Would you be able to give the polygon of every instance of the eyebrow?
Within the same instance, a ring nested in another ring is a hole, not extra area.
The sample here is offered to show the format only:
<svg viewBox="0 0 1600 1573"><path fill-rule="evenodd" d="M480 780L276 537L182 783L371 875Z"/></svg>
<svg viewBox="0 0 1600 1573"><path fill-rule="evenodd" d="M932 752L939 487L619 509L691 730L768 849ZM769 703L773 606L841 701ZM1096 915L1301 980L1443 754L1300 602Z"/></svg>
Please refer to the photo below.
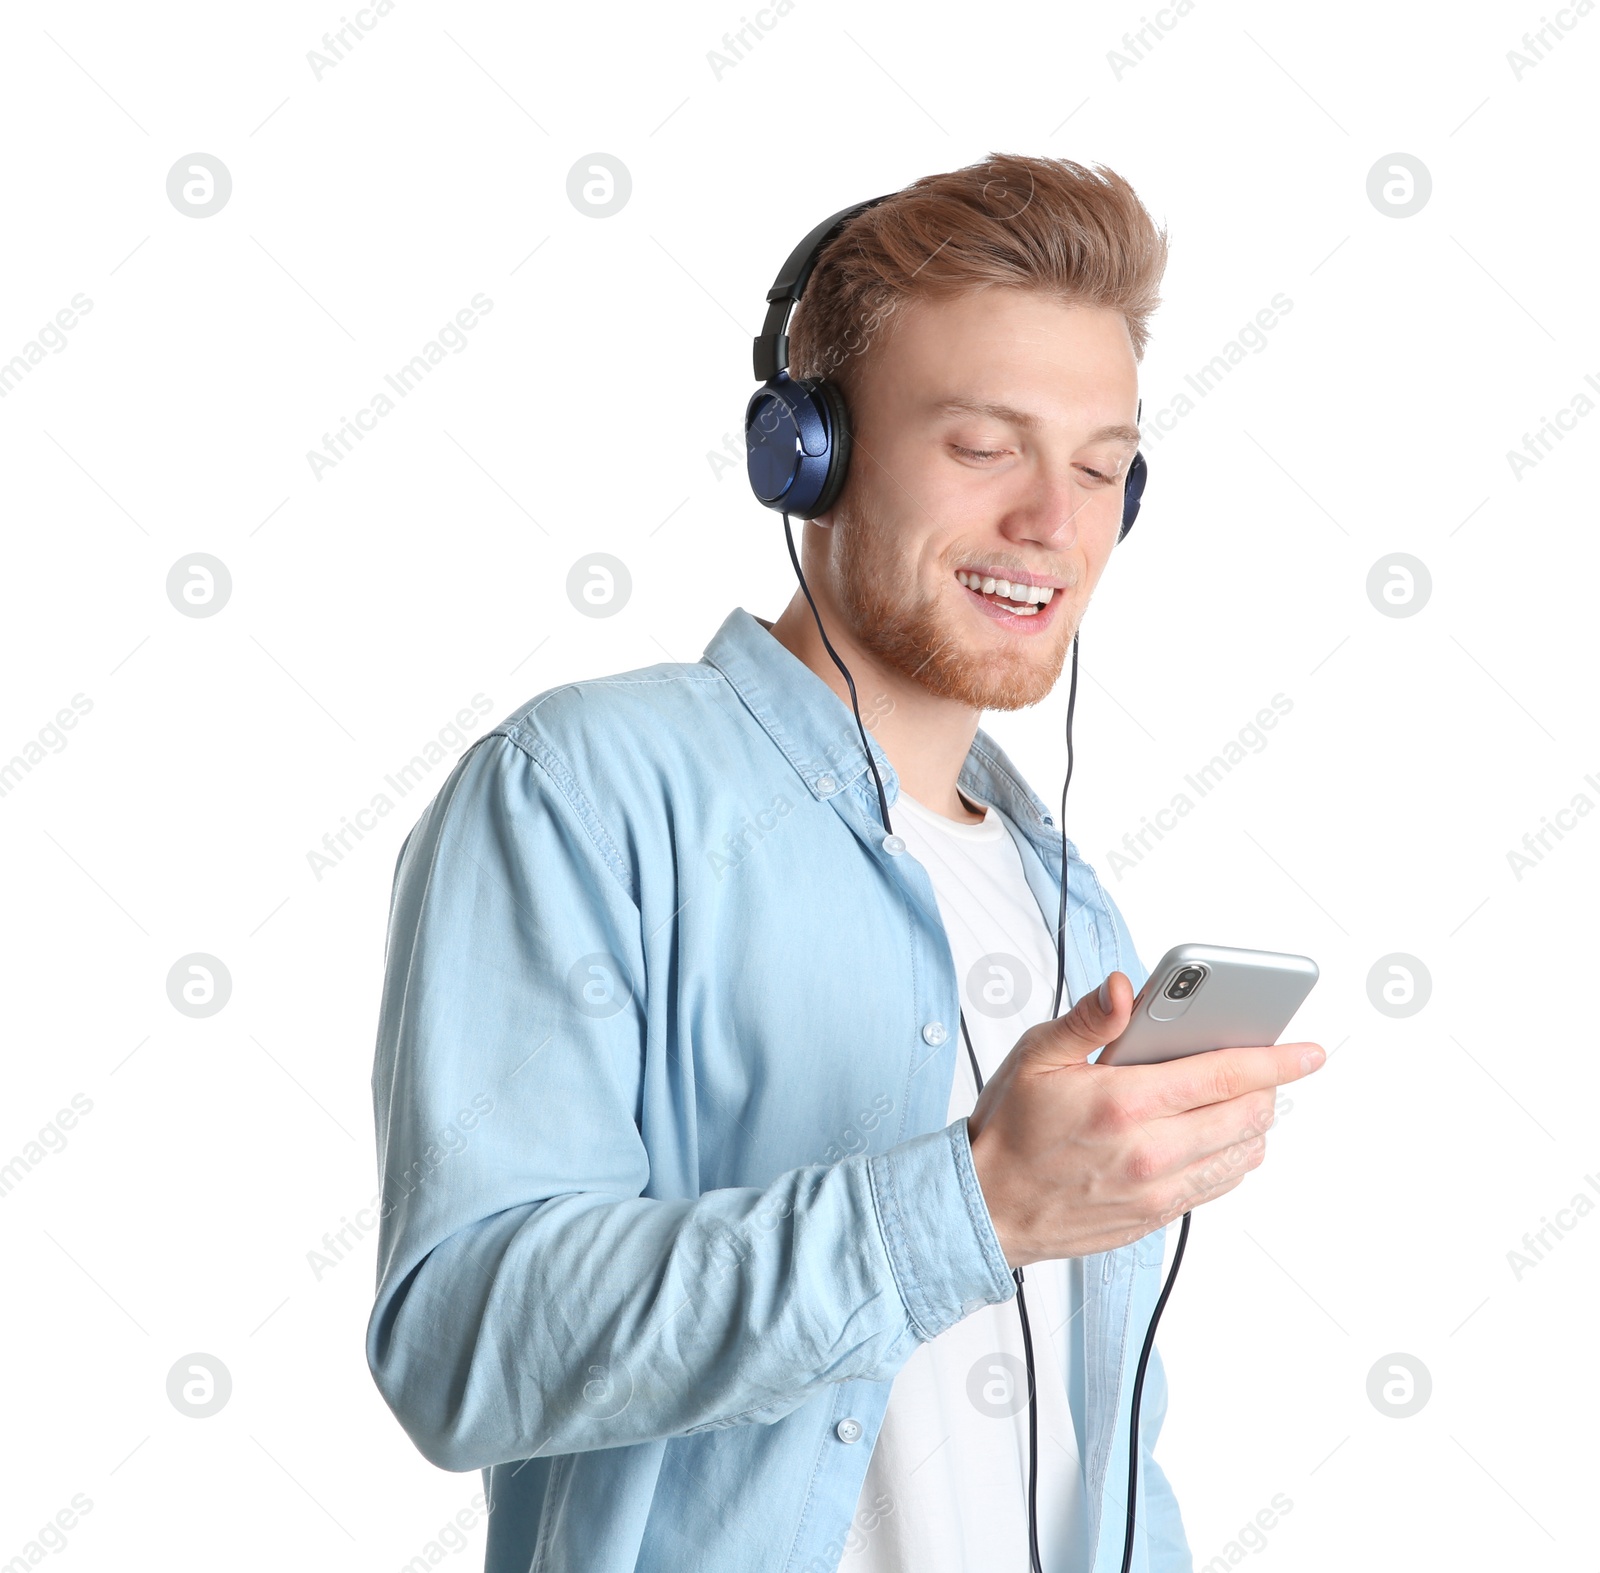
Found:
<svg viewBox="0 0 1600 1573"><path fill-rule="evenodd" d="M933 408L940 413L973 414L990 418L1030 431L1042 424L1037 416L1002 404L957 397L937 401ZM1143 435L1135 425L1115 424L1102 427L1090 434L1088 441L1115 440L1139 444Z"/></svg>

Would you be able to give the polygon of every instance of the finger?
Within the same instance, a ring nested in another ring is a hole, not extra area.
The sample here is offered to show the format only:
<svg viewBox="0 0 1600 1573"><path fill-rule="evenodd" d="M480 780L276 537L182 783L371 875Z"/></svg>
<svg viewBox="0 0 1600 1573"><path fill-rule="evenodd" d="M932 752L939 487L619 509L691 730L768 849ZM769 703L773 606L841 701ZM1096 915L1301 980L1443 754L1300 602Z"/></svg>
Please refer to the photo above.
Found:
<svg viewBox="0 0 1600 1573"><path fill-rule="evenodd" d="M1290 1083L1314 1072L1327 1058L1321 1046L1311 1041L1267 1046L1216 1049L1156 1064L1106 1067L1119 1080L1114 1084L1120 1104L1140 1110L1142 1118L1158 1118L1213 1104L1225 1103L1246 1093Z"/></svg>
<svg viewBox="0 0 1600 1573"><path fill-rule="evenodd" d="M1040 1024L1026 1035L1026 1056L1033 1065L1051 1067L1084 1062L1088 1056L1121 1033L1131 1015L1134 993L1130 979L1121 971L1112 971L1097 989L1089 990L1076 1001L1068 1013Z"/></svg>
<svg viewBox="0 0 1600 1573"><path fill-rule="evenodd" d="M1201 1167L1219 1164L1224 1172L1238 1172L1243 1164L1243 1154L1258 1149L1262 1139L1275 1123L1276 1089L1262 1089L1224 1103L1208 1105L1146 1123L1137 1161L1140 1171L1163 1184Z"/></svg>
<svg viewBox="0 0 1600 1573"><path fill-rule="evenodd" d="M1178 1185L1167 1199L1167 1204L1161 1215L1164 1222L1169 1222L1196 1207L1214 1200L1236 1188L1264 1159L1264 1144L1258 1141L1254 1147L1228 1152L1196 1166L1181 1177Z"/></svg>
<svg viewBox="0 0 1600 1573"><path fill-rule="evenodd" d="M1225 1163L1214 1161L1195 1166L1176 1181L1163 1187L1151 1205L1142 1226L1129 1232L1123 1243L1130 1244L1168 1226L1186 1213L1235 1189L1261 1160L1259 1149L1247 1162Z"/></svg>

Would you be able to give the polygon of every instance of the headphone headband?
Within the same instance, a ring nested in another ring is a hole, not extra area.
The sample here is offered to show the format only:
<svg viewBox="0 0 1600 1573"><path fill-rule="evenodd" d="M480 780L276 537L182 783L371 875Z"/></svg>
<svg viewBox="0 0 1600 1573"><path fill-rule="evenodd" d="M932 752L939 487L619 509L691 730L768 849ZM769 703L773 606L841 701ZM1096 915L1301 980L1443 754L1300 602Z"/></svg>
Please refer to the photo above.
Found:
<svg viewBox="0 0 1600 1573"><path fill-rule="evenodd" d="M793 307L800 299L821 250L855 215L881 202L894 192L848 206L819 224L798 243L783 265L767 294L769 310L761 331L752 342L755 380L764 383L787 371L789 350L786 328Z"/></svg>

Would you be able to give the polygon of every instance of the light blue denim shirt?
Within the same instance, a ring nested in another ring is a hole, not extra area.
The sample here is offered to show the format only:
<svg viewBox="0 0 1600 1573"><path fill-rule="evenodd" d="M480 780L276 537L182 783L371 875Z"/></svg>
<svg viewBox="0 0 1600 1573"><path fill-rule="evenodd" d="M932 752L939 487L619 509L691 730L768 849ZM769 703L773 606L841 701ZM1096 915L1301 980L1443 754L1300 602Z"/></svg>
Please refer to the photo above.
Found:
<svg viewBox="0 0 1600 1573"><path fill-rule="evenodd" d="M408 836L396 864L373 1082L383 1205L367 1358L379 1390L423 1456L446 1471L482 1470L491 1503L486 1573L829 1573L862 1532L854 1511L894 1377L914 1349L980 1307L1016 1292L974 1171L964 1118L945 1125L958 1047L958 985L930 880L912 855L889 853L850 709L754 617L736 608L696 664L665 664L542 693L468 748ZM1129 1405L1138 1352L1159 1290L1164 1230L1085 1260L1081 1341L1085 1492L1093 1573L1117 1573L1124 1539ZM998 809L1017 842L1029 882L1053 932L1062 839L1045 806L980 729L959 782ZM1121 913L1070 842L1067 992L1075 1000L1113 969L1146 980ZM1137 1573L1191 1573L1178 1505L1151 1452L1167 1406L1164 1374L1153 1352L1143 1397ZM891 806L897 777L873 743Z"/></svg>

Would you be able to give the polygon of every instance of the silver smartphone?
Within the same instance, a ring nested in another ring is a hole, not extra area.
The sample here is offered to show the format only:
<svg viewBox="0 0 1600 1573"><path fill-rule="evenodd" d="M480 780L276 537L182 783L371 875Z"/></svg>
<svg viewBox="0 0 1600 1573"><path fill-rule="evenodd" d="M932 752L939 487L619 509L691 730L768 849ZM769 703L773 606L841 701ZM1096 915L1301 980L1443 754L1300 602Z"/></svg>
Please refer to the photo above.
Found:
<svg viewBox="0 0 1600 1573"><path fill-rule="evenodd" d="M1097 1064L1149 1064L1225 1047L1274 1045L1320 976L1316 962L1302 955L1192 943L1175 946L1163 956L1136 997L1130 1022L1124 1032L1101 1050Z"/></svg>

